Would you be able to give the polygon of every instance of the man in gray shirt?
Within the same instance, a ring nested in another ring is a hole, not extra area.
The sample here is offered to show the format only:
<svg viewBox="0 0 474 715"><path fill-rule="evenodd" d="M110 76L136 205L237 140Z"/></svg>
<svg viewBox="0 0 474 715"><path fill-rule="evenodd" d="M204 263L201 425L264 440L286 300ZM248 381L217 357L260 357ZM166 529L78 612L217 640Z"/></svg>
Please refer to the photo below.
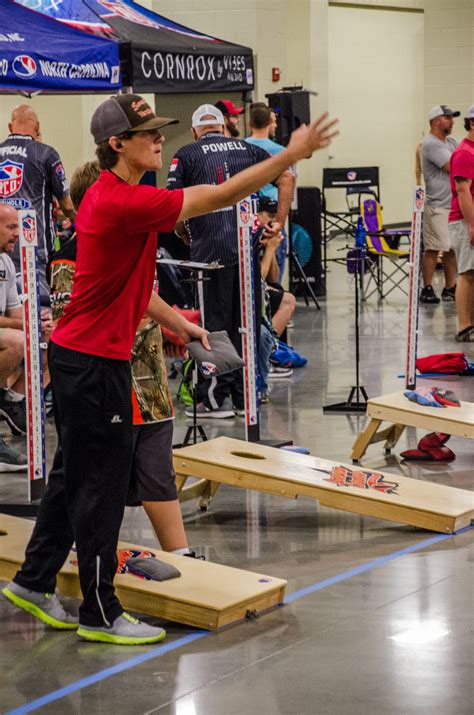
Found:
<svg viewBox="0 0 474 715"><path fill-rule="evenodd" d="M423 244L424 248L422 266L424 287L420 296L420 303L439 303L440 299L435 293L432 286L433 275L436 268L439 253L443 251L443 266L445 277L445 286L442 293L442 299L447 302L455 301L456 259L451 247L448 229L448 217L451 200L451 193L449 177L450 157L458 143L450 136L454 123L454 118L460 116L460 111L454 111L445 105L437 105L429 111L430 132L421 144L421 165L426 187L426 196L423 225Z"/></svg>

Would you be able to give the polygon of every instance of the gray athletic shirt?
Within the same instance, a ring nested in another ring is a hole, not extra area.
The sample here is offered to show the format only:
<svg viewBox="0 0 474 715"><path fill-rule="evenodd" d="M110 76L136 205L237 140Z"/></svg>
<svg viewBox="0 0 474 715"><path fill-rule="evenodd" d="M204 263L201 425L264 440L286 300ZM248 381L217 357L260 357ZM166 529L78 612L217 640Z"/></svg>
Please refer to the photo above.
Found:
<svg viewBox="0 0 474 715"><path fill-rule="evenodd" d="M423 141L421 147L421 165L426 188L426 202L432 207L449 209L451 204L451 192L449 174L441 169L450 159L451 155L458 144L453 138L447 137L446 141L442 141L430 133Z"/></svg>
<svg viewBox="0 0 474 715"><path fill-rule="evenodd" d="M16 286L16 277L15 268L10 257L4 253L0 253L0 315L5 317L6 310L20 307L20 303Z"/></svg>
<svg viewBox="0 0 474 715"><path fill-rule="evenodd" d="M70 192L61 160L55 148L34 140L31 136L12 134L0 146L0 202L7 203L18 209L36 209L38 237L38 252L40 271L44 270L48 255L54 247L55 232L52 212L53 208L53 196L61 200ZM17 242L12 258L16 268L20 270L19 246Z"/></svg>

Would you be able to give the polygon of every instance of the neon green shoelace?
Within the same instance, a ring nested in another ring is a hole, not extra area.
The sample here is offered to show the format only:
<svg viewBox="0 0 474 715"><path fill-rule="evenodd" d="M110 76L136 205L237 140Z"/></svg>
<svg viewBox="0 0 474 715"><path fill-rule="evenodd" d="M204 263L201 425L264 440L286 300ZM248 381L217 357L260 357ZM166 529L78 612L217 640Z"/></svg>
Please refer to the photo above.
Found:
<svg viewBox="0 0 474 715"><path fill-rule="evenodd" d="M137 625L141 622L137 619L131 616L126 612L124 612L123 611L122 616L131 623Z"/></svg>

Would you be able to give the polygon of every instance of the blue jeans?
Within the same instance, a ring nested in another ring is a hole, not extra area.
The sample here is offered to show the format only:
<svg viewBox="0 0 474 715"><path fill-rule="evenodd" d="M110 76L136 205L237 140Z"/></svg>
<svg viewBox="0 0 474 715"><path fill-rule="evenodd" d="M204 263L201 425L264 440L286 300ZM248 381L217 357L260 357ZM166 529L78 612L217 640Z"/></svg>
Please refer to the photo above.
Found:
<svg viewBox="0 0 474 715"><path fill-rule="evenodd" d="M277 249L275 256L278 267L279 268L278 283L281 284L283 277L286 263L288 242L288 238L285 229L282 229L283 239Z"/></svg>
<svg viewBox="0 0 474 715"><path fill-rule="evenodd" d="M258 371L260 379L260 389L262 394L266 394L268 390L269 359L273 349L273 339L271 334L265 325L261 325L260 337L258 346L257 363Z"/></svg>

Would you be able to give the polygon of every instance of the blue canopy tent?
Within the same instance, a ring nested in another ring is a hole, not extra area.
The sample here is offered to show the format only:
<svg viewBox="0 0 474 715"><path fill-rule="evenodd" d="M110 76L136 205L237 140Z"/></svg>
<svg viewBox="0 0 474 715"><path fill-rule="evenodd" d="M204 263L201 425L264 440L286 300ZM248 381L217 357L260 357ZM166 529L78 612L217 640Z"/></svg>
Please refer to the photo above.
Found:
<svg viewBox="0 0 474 715"><path fill-rule="evenodd" d="M251 90L254 85L252 50L193 30L146 9L130 0L63 0L57 3L46 0L15 0L23 5L34 8L72 26L86 30L96 35L113 37L119 41L123 84L130 86L137 92L171 93L190 92L231 92Z"/></svg>
<svg viewBox="0 0 474 715"><path fill-rule="evenodd" d="M115 92L122 86L119 57L119 46L117 42L92 35L70 27L42 14L26 8L10 0L0 0L1 21L0 26L0 91L32 93L47 92L85 93L90 92Z"/></svg>

